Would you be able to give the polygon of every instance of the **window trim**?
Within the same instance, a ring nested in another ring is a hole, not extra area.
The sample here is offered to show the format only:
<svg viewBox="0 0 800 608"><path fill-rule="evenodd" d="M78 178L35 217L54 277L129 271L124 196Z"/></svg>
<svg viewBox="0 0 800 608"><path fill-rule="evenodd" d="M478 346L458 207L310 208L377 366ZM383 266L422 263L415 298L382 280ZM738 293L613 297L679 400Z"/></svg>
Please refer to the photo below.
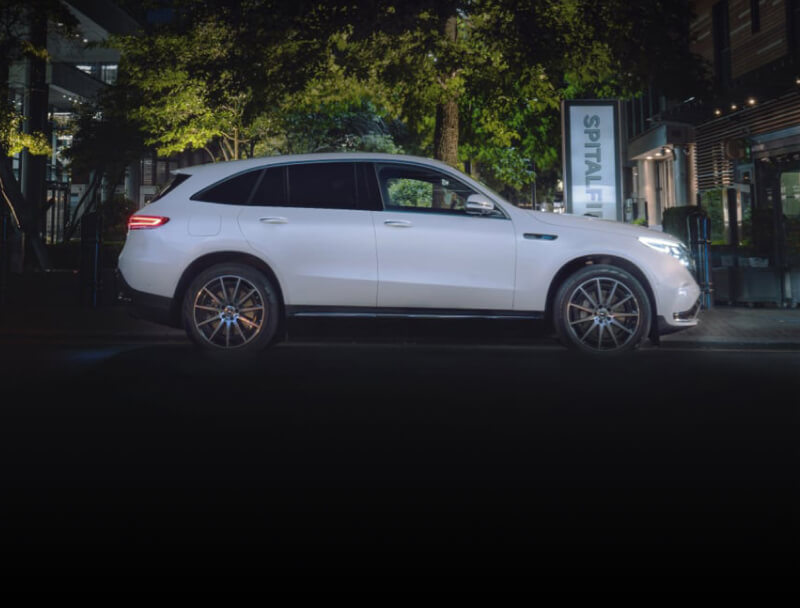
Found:
<svg viewBox="0 0 800 608"><path fill-rule="evenodd" d="M278 207L304 209L322 209L348 211L430 213L452 217L458 217L511 220L509 214L491 195L464 182L460 176L451 174L442 168L411 160L377 159L339 159L331 158L311 161L305 160L289 161L245 169L220 179L196 192L188 198L193 201L217 204L249 206ZM396 166L427 171L445 176L458 182L473 193L478 193L489 197L495 204L496 213L491 215L475 215L456 210L442 209L394 208L387 205L380 179L379 166ZM291 182L289 178L289 167L299 165L352 164L354 169L355 187L358 209L325 208L291 205ZM223 183L248 173L258 171L260 173L245 203L222 203L204 200L200 198L209 190ZM253 201L255 194L268 169L283 169L286 200L287 205L254 205ZM370 191L371 186L378 191L372 195L375 200L370 200ZM363 167L363 175L359 175L359 167ZM374 180L372 185L368 184L370 177Z"/></svg>

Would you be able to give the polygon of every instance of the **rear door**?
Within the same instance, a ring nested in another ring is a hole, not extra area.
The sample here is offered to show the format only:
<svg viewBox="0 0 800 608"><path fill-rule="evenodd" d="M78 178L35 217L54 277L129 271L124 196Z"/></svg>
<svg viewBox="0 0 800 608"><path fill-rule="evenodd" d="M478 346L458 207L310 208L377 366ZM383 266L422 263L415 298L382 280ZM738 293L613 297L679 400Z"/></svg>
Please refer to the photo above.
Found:
<svg viewBox="0 0 800 608"><path fill-rule="evenodd" d="M377 291L377 267L375 233L370 210L364 208L363 197L359 195L359 164L350 162L317 162L270 167L265 170L248 206L244 207L238 218L241 229L250 245L257 250L279 277L287 306L354 307L375 307Z"/></svg>

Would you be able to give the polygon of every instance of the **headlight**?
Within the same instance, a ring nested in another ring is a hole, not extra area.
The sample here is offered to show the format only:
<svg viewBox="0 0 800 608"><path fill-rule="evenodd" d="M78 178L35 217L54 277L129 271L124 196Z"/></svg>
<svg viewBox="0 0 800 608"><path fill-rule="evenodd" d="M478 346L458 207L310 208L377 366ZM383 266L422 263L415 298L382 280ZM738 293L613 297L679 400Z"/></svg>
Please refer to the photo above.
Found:
<svg viewBox="0 0 800 608"><path fill-rule="evenodd" d="M655 237L639 237L639 241L643 244L657 251L670 255L676 259L684 266L694 271L694 263L687 247L682 243Z"/></svg>

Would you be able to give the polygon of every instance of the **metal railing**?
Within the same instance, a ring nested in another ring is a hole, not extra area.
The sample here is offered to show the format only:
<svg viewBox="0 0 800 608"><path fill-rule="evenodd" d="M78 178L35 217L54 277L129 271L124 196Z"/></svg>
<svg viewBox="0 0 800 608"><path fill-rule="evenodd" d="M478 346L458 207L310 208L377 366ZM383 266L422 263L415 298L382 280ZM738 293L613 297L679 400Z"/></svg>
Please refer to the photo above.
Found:
<svg viewBox="0 0 800 608"><path fill-rule="evenodd" d="M695 276L701 289L702 308L709 309L713 307L713 288L711 262L710 220L706 214L699 210L686 216L686 228L689 248L695 263Z"/></svg>

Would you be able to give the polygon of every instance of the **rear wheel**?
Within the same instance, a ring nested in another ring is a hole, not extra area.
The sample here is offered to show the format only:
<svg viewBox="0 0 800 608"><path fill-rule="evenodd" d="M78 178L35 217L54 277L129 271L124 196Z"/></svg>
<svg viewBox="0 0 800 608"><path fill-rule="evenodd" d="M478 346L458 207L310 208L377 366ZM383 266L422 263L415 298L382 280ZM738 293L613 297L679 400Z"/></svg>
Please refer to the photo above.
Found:
<svg viewBox="0 0 800 608"><path fill-rule="evenodd" d="M264 274L254 268L240 264L220 264L209 268L199 274L191 283L184 297L183 308L184 325L189 336L199 346L210 349L235 352L256 351L265 348L274 338L278 324L279 304L275 288Z"/></svg>
<svg viewBox="0 0 800 608"><path fill-rule="evenodd" d="M558 290L554 305L554 325L559 338L566 346L588 353L606 356L627 352L637 348L649 332L652 319L651 305L645 289L633 275L622 269L614 266L599 264L586 266L568 278Z"/></svg>

